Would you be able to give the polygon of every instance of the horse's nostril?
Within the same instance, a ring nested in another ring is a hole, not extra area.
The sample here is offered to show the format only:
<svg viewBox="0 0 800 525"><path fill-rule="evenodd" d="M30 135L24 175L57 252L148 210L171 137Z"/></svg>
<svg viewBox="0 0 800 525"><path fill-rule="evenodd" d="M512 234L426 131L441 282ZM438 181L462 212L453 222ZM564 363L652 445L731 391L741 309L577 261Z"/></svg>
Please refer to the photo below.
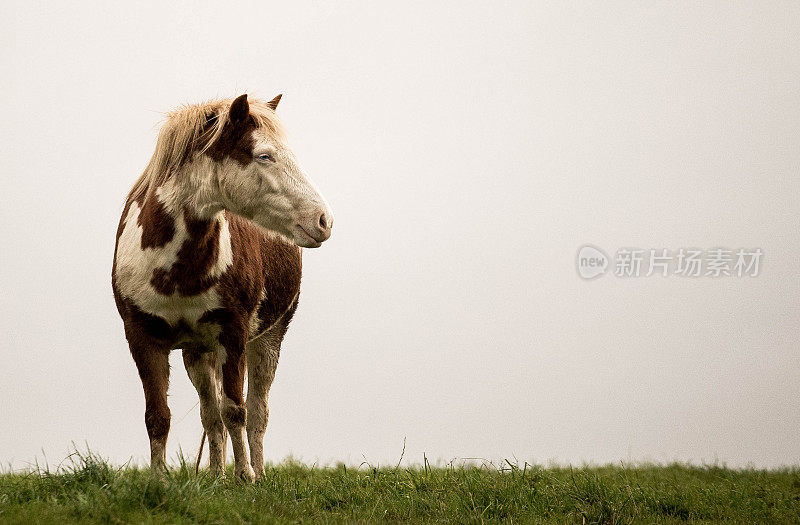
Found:
<svg viewBox="0 0 800 525"><path fill-rule="evenodd" d="M320 215L319 222L320 227L324 230L328 228L328 219L325 213L324 213Z"/></svg>

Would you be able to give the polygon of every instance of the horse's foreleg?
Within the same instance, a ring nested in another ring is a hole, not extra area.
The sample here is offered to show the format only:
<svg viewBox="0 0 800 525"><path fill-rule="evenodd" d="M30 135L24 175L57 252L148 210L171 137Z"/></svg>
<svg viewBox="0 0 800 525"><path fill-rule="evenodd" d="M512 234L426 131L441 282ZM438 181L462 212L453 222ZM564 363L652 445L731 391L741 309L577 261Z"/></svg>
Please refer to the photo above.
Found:
<svg viewBox="0 0 800 525"><path fill-rule="evenodd" d="M150 442L151 454L151 472L156 475L162 475L166 469L166 445L171 416L167 401L167 394L169 379L169 370L168 351L143 345L130 344L131 352L138 369L139 375L142 382L145 398L145 422Z"/></svg>
<svg viewBox="0 0 800 525"><path fill-rule="evenodd" d="M201 353L197 351L184 349L183 354L184 365L190 378L198 393L200 404L201 420L208 439L209 449L209 466L211 474L215 476L224 475L224 450L225 442L224 427L219 408L219 386L216 377L216 355L214 351Z"/></svg>
<svg viewBox="0 0 800 525"><path fill-rule="evenodd" d="M268 399L268 392L274 378L279 356L282 336L282 332L275 330L266 333L248 344L247 351L248 384L247 399L247 434L251 458L251 464L255 472L256 479L260 479L264 472L263 442L269 416Z"/></svg>
<svg viewBox="0 0 800 525"><path fill-rule="evenodd" d="M230 437L234 454L234 472L236 476L248 481L254 481L254 472L249 463L248 454L245 444L245 426L247 418L247 411L243 396L244 382L246 364L245 360L244 344L234 347L225 346L225 360L222 366L222 375L223 393L221 405L222 417Z"/></svg>
<svg viewBox="0 0 800 525"><path fill-rule="evenodd" d="M222 362L224 361L225 353L224 348L220 347L216 355L216 383L219 395L218 398L218 410L221 410L222 392ZM222 460L223 470L227 462L227 454L228 432L226 427L223 423L222 430Z"/></svg>

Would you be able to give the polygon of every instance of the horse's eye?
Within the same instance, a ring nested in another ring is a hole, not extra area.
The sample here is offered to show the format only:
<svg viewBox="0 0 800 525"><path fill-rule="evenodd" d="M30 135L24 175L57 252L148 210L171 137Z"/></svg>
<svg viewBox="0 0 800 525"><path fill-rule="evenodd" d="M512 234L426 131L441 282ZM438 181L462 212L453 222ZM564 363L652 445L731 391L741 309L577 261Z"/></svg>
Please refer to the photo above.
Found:
<svg viewBox="0 0 800 525"><path fill-rule="evenodd" d="M274 159L272 155L268 153L264 153L257 156L257 159L262 162L270 162L274 161Z"/></svg>

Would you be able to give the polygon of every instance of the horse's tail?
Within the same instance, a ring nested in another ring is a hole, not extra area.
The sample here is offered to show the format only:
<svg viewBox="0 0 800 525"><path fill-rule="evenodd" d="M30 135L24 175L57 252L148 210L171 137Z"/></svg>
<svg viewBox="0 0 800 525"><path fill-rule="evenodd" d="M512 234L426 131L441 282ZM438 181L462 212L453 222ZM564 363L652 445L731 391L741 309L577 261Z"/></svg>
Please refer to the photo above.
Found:
<svg viewBox="0 0 800 525"><path fill-rule="evenodd" d="M206 438L206 432L204 429L202 433L201 441L198 452L195 467L195 472L196 476L199 475L199 467L201 460L204 446Z"/></svg>

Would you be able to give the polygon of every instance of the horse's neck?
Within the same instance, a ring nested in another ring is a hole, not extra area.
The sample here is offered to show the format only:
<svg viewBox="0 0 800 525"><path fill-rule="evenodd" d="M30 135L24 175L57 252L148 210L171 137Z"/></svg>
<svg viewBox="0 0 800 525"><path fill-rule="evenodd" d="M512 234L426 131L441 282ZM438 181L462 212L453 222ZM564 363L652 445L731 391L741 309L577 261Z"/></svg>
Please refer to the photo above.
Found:
<svg viewBox="0 0 800 525"><path fill-rule="evenodd" d="M203 155L199 157L179 170L181 171L168 176L154 178L154 183L159 185L151 189L150 193L155 193L158 199L175 218L187 212L198 219L209 220L219 219L223 208L219 200L219 192L216 169L216 165Z"/></svg>

